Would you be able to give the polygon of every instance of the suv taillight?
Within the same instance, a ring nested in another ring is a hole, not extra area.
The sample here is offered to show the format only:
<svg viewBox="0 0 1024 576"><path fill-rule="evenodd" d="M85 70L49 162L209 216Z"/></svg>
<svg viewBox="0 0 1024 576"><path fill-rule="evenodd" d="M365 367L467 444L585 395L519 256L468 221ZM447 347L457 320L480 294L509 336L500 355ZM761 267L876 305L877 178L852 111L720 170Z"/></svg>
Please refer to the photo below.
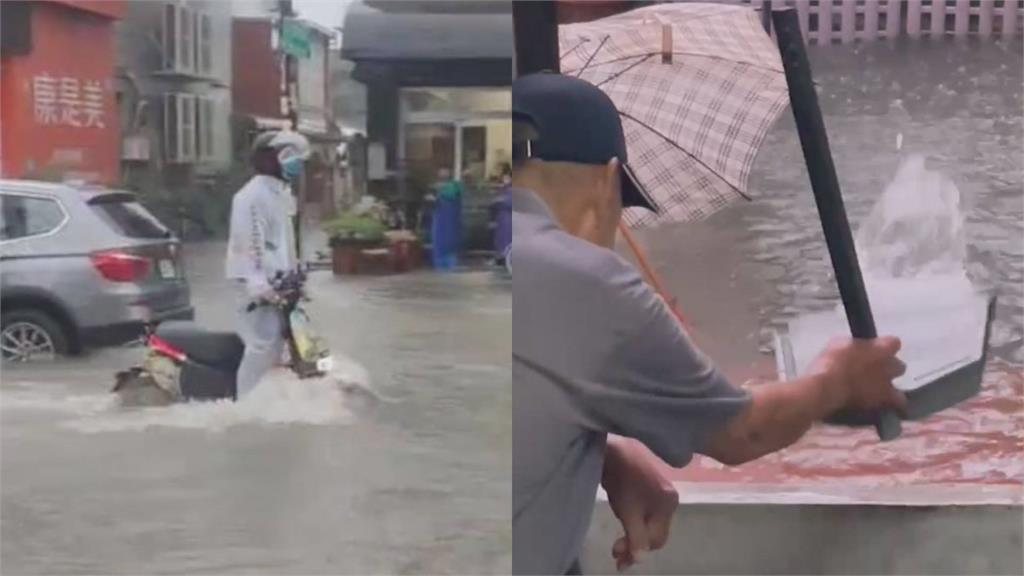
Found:
<svg viewBox="0 0 1024 576"><path fill-rule="evenodd" d="M105 279L116 282L132 282L140 280L146 276L149 272L150 263L148 259L132 254L120 251L108 251L92 254L90 258L94 266Z"/></svg>

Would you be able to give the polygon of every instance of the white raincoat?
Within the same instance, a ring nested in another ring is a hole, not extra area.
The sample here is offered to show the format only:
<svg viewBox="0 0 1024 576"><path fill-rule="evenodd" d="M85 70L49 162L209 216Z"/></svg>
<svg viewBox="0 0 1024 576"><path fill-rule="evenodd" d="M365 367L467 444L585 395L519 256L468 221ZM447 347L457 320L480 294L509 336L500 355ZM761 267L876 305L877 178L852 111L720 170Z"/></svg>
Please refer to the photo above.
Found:
<svg viewBox="0 0 1024 576"><path fill-rule="evenodd" d="M270 282L278 272L288 273L296 268L294 232L291 220L295 213L295 201L286 182L270 176L256 175L233 197L226 267L227 279L244 281L249 298L256 298L270 290Z"/></svg>
<svg viewBox="0 0 1024 576"><path fill-rule="evenodd" d="M275 177L256 175L233 197L226 269L227 278L236 282L238 302L237 306L238 332L245 345L244 356L237 373L237 395L240 399L257 386L262 377L282 358L284 346L283 323L279 310L272 307L260 307L248 311L249 304L271 291L271 282L277 273L287 273L295 269L297 263L292 218L295 213L295 203L288 185Z"/></svg>

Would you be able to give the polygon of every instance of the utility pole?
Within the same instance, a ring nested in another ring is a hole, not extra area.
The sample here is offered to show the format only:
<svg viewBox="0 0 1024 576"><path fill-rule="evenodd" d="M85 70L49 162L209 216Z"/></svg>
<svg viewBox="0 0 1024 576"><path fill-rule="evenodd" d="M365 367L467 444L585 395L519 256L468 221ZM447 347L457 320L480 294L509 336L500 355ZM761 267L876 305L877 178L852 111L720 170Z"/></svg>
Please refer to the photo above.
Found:
<svg viewBox="0 0 1024 576"><path fill-rule="evenodd" d="M292 131L298 131L297 96L297 67L296 58L285 50L283 46L286 20L294 16L292 0L278 0L278 43L283 63L282 100L286 107L286 114ZM302 220L301 216L302 200L299 189L293 181L289 185L291 189L296 208L296 213L293 219L296 258L301 264L301 246Z"/></svg>
<svg viewBox="0 0 1024 576"><path fill-rule="evenodd" d="M513 15L515 46L515 72L517 76L544 71L559 72L558 44L558 6L556 2L538 2L522 0L514 0L513 5Z"/></svg>

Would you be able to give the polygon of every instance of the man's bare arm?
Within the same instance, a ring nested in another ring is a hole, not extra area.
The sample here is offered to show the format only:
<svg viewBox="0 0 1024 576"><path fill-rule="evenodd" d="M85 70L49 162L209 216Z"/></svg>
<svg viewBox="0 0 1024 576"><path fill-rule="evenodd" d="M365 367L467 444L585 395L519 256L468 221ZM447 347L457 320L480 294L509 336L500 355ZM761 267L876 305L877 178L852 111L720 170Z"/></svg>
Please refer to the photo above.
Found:
<svg viewBox="0 0 1024 576"><path fill-rule="evenodd" d="M907 399L892 386L892 380L903 374L906 367L895 357L900 347L899 339L882 338L868 341L836 340L818 357L807 376L789 381L760 385L751 389L752 402L724 428L709 440L701 452L727 465L738 465L790 446L802 437L814 423L844 408L873 411L885 408L903 410Z"/></svg>
<svg viewBox="0 0 1024 576"><path fill-rule="evenodd" d="M721 431L711 438L702 452L720 462L729 465L738 465L790 446L802 437L810 428L812 424L842 407L842 399L839 394L831 391L822 374L794 380L760 385L751 389L751 403Z"/></svg>

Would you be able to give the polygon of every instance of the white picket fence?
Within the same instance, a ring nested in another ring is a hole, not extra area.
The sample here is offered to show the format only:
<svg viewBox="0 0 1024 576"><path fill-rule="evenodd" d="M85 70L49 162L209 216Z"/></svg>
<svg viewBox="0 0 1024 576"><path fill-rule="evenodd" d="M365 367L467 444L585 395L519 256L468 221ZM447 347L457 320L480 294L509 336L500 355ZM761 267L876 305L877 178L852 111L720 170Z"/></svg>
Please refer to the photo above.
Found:
<svg viewBox="0 0 1024 576"><path fill-rule="evenodd" d="M883 39L893 39L904 35L914 38L952 36L956 37L1007 38L1024 33L1021 26L1024 19L1024 0L738 0L759 10L795 7L799 15L803 36L807 42L816 44L845 43Z"/></svg>

